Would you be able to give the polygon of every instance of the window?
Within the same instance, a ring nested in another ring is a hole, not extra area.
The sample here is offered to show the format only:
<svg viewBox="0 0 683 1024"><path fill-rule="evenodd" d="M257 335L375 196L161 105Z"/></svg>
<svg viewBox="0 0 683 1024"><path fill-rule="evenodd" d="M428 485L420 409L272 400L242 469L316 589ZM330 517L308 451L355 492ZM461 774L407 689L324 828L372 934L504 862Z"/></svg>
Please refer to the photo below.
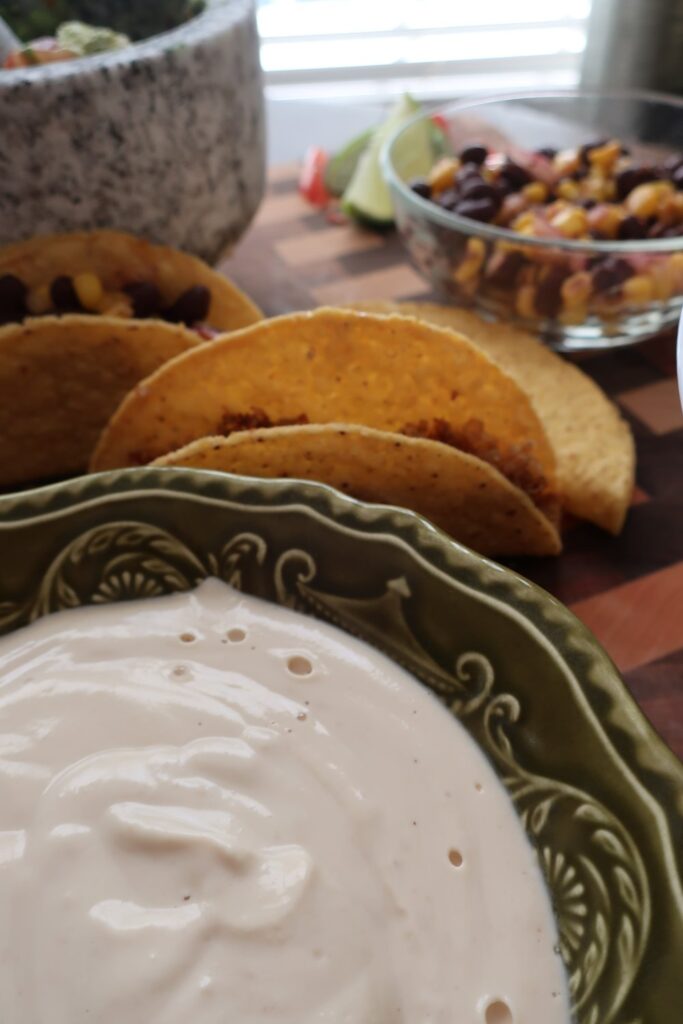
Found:
<svg viewBox="0 0 683 1024"><path fill-rule="evenodd" d="M591 0L473 0L260 0L258 20L262 41L262 59L269 95L274 98L348 98L385 100L407 89L422 99L437 100L478 91L502 89L570 86L577 84Z"/></svg>

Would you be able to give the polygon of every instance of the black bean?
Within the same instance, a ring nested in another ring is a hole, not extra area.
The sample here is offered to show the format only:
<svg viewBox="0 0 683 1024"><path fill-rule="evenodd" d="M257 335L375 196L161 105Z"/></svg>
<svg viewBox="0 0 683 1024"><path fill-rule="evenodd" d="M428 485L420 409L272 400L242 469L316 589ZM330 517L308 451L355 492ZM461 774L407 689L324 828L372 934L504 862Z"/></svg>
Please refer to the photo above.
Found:
<svg viewBox="0 0 683 1024"><path fill-rule="evenodd" d="M583 180L588 176L589 170L586 165L581 165L568 175L572 180L577 181Z"/></svg>
<svg viewBox="0 0 683 1024"><path fill-rule="evenodd" d="M561 306L561 285L570 273L564 265L556 265L549 268L537 287L534 299L534 304L539 314L546 317L554 317L558 312Z"/></svg>
<svg viewBox="0 0 683 1024"><path fill-rule="evenodd" d="M660 222L657 222L648 229L648 237L653 238L666 238L679 237L683 232L683 224L673 225L665 225Z"/></svg>
<svg viewBox="0 0 683 1024"><path fill-rule="evenodd" d="M53 305L58 313L81 312L83 308L74 287L72 278L62 274L53 280L50 289L50 293Z"/></svg>
<svg viewBox="0 0 683 1024"><path fill-rule="evenodd" d="M140 319L159 316L161 312L162 301L160 291L154 283L141 281L142 282L133 282L125 286L123 290L129 297L131 301L133 316Z"/></svg>
<svg viewBox="0 0 683 1024"><path fill-rule="evenodd" d="M673 154L667 158L663 163L662 168L665 176L671 176L676 171L683 166L683 157L679 154Z"/></svg>
<svg viewBox="0 0 683 1024"><path fill-rule="evenodd" d="M472 163L479 166L483 164L488 154L488 150L485 146L478 144L474 144L464 148L458 155L463 163Z"/></svg>
<svg viewBox="0 0 683 1024"><path fill-rule="evenodd" d="M500 259L494 258L489 265L486 274L487 281L494 286L501 287L509 287L515 284L519 272L526 261L524 256L518 251L514 250L502 253Z"/></svg>
<svg viewBox="0 0 683 1024"><path fill-rule="evenodd" d="M552 147L542 147L536 150L536 152L539 155L545 157L550 160L554 159L557 154L558 150Z"/></svg>
<svg viewBox="0 0 683 1024"><path fill-rule="evenodd" d="M477 180L473 176L464 182L461 188L461 194L463 198L473 199L486 197L497 199L497 194L495 189L488 183L482 179Z"/></svg>
<svg viewBox="0 0 683 1024"><path fill-rule="evenodd" d="M207 287L200 285L194 285L181 294L177 300L163 313L164 319L178 323L191 324L203 321L207 316L211 301L211 293Z"/></svg>
<svg viewBox="0 0 683 1024"><path fill-rule="evenodd" d="M622 200L637 186L657 179L657 173L653 167L637 166L623 170L617 174L615 180L617 195L618 200Z"/></svg>
<svg viewBox="0 0 683 1024"><path fill-rule="evenodd" d="M620 240L636 240L645 238L647 234L647 226L637 217L630 215L623 219L620 223L617 230L617 238Z"/></svg>
<svg viewBox="0 0 683 1024"><path fill-rule="evenodd" d="M490 197L478 199L464 199L459 202L455 208L455 212L460 216L482 222L488 222L492 220L498 212L499 206L498 201Z"/></svg>
<svg viewBox="0 0 683 1024"><path fill-rule="evenodd" d="M19 322L25 317L27 312L26 303L27 288L23 281L11 274L0 275L0 324Z"/></svg>
<svg viewBox="0 0 683 1024"><path fill-rule="evenodd" d="M587 210L594 208L597 204L597 200L591 197L582 198L577 201L579 206Z"/></svg>
<svg viewBox="0 0 683 1024"><path fill-rule="evenodd" d="M630 264L624 259L617 257L607 257L600 260L599 264L592 269L593 286L597 292L606 292L618 287L634 273Z"/></svg>
<svg viewBox="0 0 683 1024"><path fill-rule="evenodd" d="M445 209L452 210L456 206L460 199L460 195L458 190L454 188L449 188L442 191L439 195L436 200L438 204Z"/></svg>
<svg viewBox="0 0 683 1024"><path fill-rule="evenodd" d="M410 186L411 190L421 197L427 199L431 199L431 187L426 179L422 178L416 178L410 182Z"/></svg>
<svg viewBox="0 0 683 1024"><path fill-rule="evenodd" d="M532 180L532 176L524 167L507 158L500 172L500 177L509 183L513 191L517 191Z"/></svg>
<svg viewBox="0 0 683 1024"><path fill-rule="evenodd" d="M498 196L501 200L515 191L509 181L499 177L495 182L493 186Z"/></svg>
<svg viewBox="0 0 683 1024"><path fill-rule="evenodd" d="M458 171L455 177L455 180L458 185L462 185L467 180L472 177L477 179L481 179L481 174L479 166L473 163L465 163Z"/></svg>

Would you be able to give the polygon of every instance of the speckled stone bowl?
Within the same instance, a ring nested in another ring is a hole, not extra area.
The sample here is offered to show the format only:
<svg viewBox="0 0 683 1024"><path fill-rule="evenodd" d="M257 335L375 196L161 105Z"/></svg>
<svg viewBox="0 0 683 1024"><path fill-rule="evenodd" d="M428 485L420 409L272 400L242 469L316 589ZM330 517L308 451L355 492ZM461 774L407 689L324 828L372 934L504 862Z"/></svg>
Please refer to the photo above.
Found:
<svg viewBox="0 0 683 1024"><path fill-rule="evenodd" d="M99 227L118 228L185 249L212 261L244 232L263 195L265 159L263 95L253 0L209 0L206 12L181 27L117 52L54 65L0 72L0 244L38 234Z"/></svg>

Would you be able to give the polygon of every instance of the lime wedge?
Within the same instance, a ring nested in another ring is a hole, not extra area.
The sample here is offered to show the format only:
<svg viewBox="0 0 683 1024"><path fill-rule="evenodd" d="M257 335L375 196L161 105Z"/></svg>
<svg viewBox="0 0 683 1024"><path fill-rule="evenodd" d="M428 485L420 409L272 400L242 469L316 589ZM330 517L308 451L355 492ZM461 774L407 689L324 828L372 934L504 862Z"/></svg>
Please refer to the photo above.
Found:
<svg viewBox="0 0 683 1024"><path fill-rule="evenodd" d="M374 132L365 151L360 158L342 200L343 209L355 219L380 227L388 227L393 224L394 214L390 193L381 171L380 156L383 146L399 128L418 113L422 107L406 93L396 105L385 122ZM410 173L407 177L426 173L432 162L430 122L426 119L417 123L402 139L401 156L405 154Z"/></svg>
<svg viewBox="0 0 683 1024"><path fill-rule="evenodd" d="M341 197L347 188L354 174L360 159L372 138L375 129L371 128L366 130L352 139L338 152L331 157L325 170L324 183L327 190L332 196Z"/></svg>

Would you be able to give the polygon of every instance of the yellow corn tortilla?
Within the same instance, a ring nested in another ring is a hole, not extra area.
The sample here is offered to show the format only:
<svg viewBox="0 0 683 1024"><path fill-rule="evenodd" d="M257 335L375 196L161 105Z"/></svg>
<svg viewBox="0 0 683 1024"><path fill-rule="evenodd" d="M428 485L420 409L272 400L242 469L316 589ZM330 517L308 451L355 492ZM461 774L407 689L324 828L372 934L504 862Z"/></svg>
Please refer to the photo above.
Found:
<svg viewBox="0 0 683 1024"><path fill-rule="evenodd" d="M443 444L352 425L330 424L278 427L234 433L227 437L205 437L158 459L154 465L191 467L265 478L292 477L326 483L358 499L407 507L420 513L462 543L486 555L551 555L562 550L558 531L522 491L510 484L497 470L474 457Z"/></svg>
<svg viewBox="0 0 683 1024"><path fill-rule="evenodd" d="M130 321L70 315L40 318L0 328L0 486L7 487L31 481L56 478L84 470L97 437L126 392L168 360L200 344L197 334L182 327L157 321Z"/></svg>
<svg viewBox="0 0 683 1024"><path fill-rule="evenodd" d="M630 429L617 408L584 372L549 349L531 334L506 324L487 321L468 310L425 303L365 302L354 304L352 308L374 313L409 315L464 334L515 380L531 399L543 424L556 456L558 489L564 505L574 516L593 522L616 535L621 529L633 494L635 469L635 447Z"/></svg>
<svg viewBox="0 0 683 1024"><path fill-rule="evenodd" d="M98 276L107 291L120 291L125 284L144 281L156 284L169 305L191 286L204 285L211 291L211 303L206 322L219 331L232 331L261 320L263 314L234 284L199 259L181 251L154 244L126 233L108 230L37 237L0 249L0 275L15 274L30 288L48 285L59 275L73 276L90 271Z"/></svg>
<svg viewBox="0 0 683 1024"><path fill-rule="evenodd" d="M529 450L551 496L555 493L554 454L530 401L517 384L464 337L406 317L375 316L333 309L320 309L265 321L201 347L174 360L139 385L122 403L101 437L90 464L93 470L144 464L199 437L231 432L225 422L259 410L271 426L302 419L310 423L344 422L400 433L410 425L441 422L457 431L476 421L494 439L505 462Z"/></svg>

